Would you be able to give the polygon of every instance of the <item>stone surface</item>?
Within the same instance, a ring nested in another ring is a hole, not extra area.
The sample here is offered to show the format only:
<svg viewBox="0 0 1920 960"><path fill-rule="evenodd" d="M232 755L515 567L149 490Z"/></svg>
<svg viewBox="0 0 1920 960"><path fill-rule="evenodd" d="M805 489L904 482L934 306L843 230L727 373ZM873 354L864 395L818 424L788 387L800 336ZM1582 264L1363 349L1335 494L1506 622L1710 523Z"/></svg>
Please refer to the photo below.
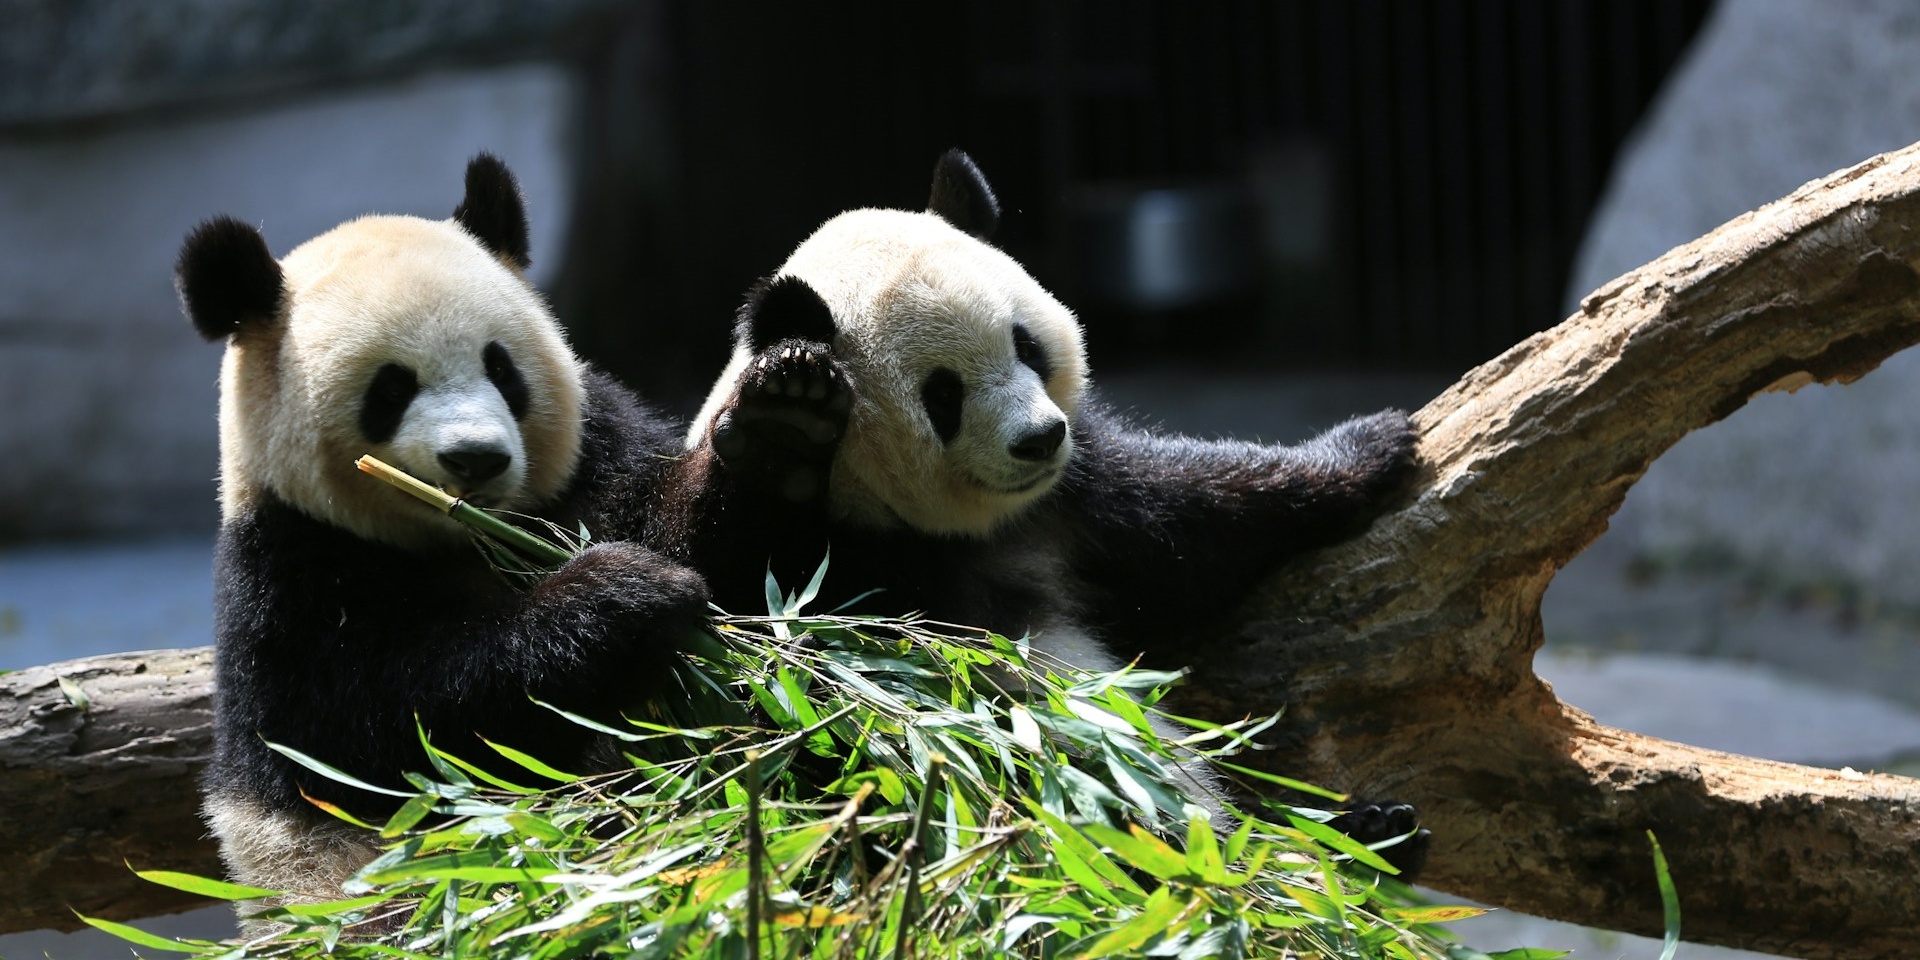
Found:
<svg viewBox="0 0 1920 960"><path fill-rule="evenodd" d="M434 74L252 110L0 137L0 446L9 459L0 476L0 540L211 528L215 514L215 381L221 347L201 342L181 316L172 285L172 261L187 230L201 219L224 212L260 226L276 255L345 219L371 212L447 217L461 198L464 163L479 150L495 151L517 172L530 209L536 283L553 275L570 197L565 135L574 94L571 77L558 67L529 65Z"/></svg>
<svg viewBox="0 0 1920 960"><path fill-rule="evenodd" d="M1656 571L1683 571L1790 600L1812 589L1845 595L1844 617L1911 637L1920 603L1920 513L1911 507L1920 478L1920 356L1909 351L1853 385L1758 397L1727 420L1691 435L1653 465L1615 518L1607 552L1595 551L1574 566L1612 565L1604 573L1618 578L1628 562ZM1621 158L1594 219L1568 291L1568 310L1594 287L1820 175L1920 139L1920 78L1909 67L1920 54L1920 9L1900 0L1868 0L1839 6L1789 0L1728 0L1720 5ZM1705 627L1684 621L1679 632L1697 634Z"/></svg>
<svg viewBox="0 0 1920 960"><path fill-rule="evenodd" d="M70 121L168 105L303 89L344 80L417 72L421 67L484 60L525 59L543 53L589 10L609 6L613 0L338 0L321 3L299 0L0 0L0 126Z"/></svg>

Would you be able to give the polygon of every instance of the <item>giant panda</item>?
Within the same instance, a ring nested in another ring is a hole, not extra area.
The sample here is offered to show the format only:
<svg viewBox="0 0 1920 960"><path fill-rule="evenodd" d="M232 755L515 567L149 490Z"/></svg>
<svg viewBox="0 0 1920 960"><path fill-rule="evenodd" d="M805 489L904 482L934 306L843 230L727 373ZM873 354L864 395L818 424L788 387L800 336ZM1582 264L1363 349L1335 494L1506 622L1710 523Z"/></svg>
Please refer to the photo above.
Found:
<svg viewBox="0 0 1920 960"><path fill-rule="evenodd" d="M1259 577L1284 560L1334 543L1364 529L1404 487L1415 470L1414 435L1407 415L1394 409L1349 420L1302 444L1287 446L1192 438L1136 428L1093 395L1080 323L1017 262L987 242L999 214L992 190L970 158L955 150L941 159L926 212L860 208L832 218L801 244L771 278L751 291L736 323L734 353L688 432L687 449L744 489L731 508L765 513L767 536L749 541L728 525L734 555L713 544L702 566L725 606L739 570L772 569L788 579L811 571L832 542L831 578L849 596L881 587L878 604L1034 636L1087 662L1178 661L1187 645L1174 625L1240 598Z"/></svg>
<svg viewBox="0 0 1920 960"><path fill-rule="evenodd" d="M1355 418L1293 447L1193 438L1140 429L1100 402L1092 392L1081 325L1022 265L988 242L1000 210L986 179L966 154L953 150L939 160L927 210L859 209L837 215L800 244L774 275L751 291L737 318L733 355L688 432L687 455L725 489L732 523L690 523L681 536L697 548L719 605L752 606L762 570L788 583L800 581L831 551L823 609L875 590L865 609L987 627L1010 636L1031 635L1034 648L1089 669L1110 670L1136 658L1168 669L1187 666L1194 624L1206 611L1228 609L1276 564L1359 533L1401 492L1415 471L1415 438L1407 415L1395 409ZM1389 802L1358 805L1348 827L1372 840L1408 832L1412 810Z"/></svg>
<svg viewBox="0 0 1920 960"><path fill-rule="evenodd" d="M379 822L399 801L320 777L267 745L285 745L376 786L405 789L404 772L431 772L415 726L458 757L493 769L503 762L481 737L529 752L562 770L589 771L614 757L591 733L529 699L612 720L668 662L675 638L705 622L706 585L694 571L637 544L646 491L682 433L576 357L524 272L529 263L527 226L517 184L504 163L483 153L467 167L464 198L449 221L374 215L348 221L276 260L255 228L226 216L202 222L184 239L175 274L185 313L201 336L226 343L219 393L222 519L216 552L215 749L204 778L205 815L233 880L287 894L273 902L339 899L341 882L375 855L374 837L321 812L315 800ZM370 453L477 505L512 509L590 531L598 541L529 591L508 586L446 515L355 470L355 458Z"/></svg>

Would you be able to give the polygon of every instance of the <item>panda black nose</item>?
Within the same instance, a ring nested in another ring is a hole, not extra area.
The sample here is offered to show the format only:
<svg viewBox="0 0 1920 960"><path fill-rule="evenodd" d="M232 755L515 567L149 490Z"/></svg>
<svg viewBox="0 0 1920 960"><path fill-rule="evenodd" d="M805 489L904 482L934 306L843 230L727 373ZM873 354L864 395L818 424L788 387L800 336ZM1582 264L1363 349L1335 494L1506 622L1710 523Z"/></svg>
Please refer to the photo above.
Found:
<svg viewBox="0 0 1920 960"><path fill-rule="evenodd" d="M1009 452L1014 458L1024 461L1035 462L1047 460L1059 449L1066 436L1066 421L1056 419L1052 424L1017 441L1010 445Z"/></svg>
<svg viewBox="0 0 1920 960"><path fill-rule="evenodd" d="M511 462L511 455L495 447L455 447L439 454L438 459L442 467L454 478L464 484L472 485L484 482L498 476L505 471Z"/></svg>

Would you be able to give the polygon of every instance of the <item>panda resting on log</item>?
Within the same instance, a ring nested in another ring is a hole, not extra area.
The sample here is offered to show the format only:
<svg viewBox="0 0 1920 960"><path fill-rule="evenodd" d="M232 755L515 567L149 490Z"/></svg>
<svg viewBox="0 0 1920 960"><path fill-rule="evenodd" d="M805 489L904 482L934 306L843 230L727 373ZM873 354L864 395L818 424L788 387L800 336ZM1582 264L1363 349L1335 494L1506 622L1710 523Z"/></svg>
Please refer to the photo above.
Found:
<svg viewBox="0 0 1920 960"><path fill-rule="evenodd" d="M506 764L480 737L521 749L561 769L587 773L619 759L591 732L530 701L531 697L610 722L647 694L639 678L664 676L680 637L706 623L707 588L698 573L637 544L649 489L680 444L680 430L572 355L559 326L526 278L528 230L516 182L501 161L482 153L466 170L466 196L449 221L374 215L345 223L275 260L258 230L228 217L205 221L189 234L178 257L177 281L186 314L204 338L226 342L220 396L222 525L216 550L216 748L204 781L205 813L233 880L289 894L277 902L339 899L341 882L376 855L373 836L327 816L308 796L378 822L399 800L347 787L298 765L266 744L288 746L375 785L404 789L403 771L430 771L415 719L440 748L486 768ZM533 589L520 591L501 578L446 515L356 470L355 458L370 453L475 504L542 516L570 530L582 524L599 540ZM259 921L245 924L250 936L272 929Z"/></svg>
<svg viewBox="0 0 1920 960"><path fill-rule="evenodd" d="M1034 648L1084 668L1113 671L1135 657L1162 669L1186 666L1188 635L1211 613L1231 608L1272 567L1360 532L1407 486L1417 467L1409 417L1397 409L1358 417L1294 447L1191 438L1137 429L1092 396L1080 324L1021 265L987 242L999 216L998 201L967 155L951 150L937 164L927 212L859 208L827 221L749 295L737 318L733 356L690 429L685 470L708 495L675 497L653 516L665 542L681 542L716 589L716 604L733 611L757 609L767 571L789 586L804 582L831 549L831 562L817 609L830 609L873 590L861 610L985 627L1008 636L1032 635ZM1387 802L1357 804L1337 824L1370 843L1415 831L1412 808ZM1387 853L1403 867L1416 867L1424 854L1423 834Z"/></svg>

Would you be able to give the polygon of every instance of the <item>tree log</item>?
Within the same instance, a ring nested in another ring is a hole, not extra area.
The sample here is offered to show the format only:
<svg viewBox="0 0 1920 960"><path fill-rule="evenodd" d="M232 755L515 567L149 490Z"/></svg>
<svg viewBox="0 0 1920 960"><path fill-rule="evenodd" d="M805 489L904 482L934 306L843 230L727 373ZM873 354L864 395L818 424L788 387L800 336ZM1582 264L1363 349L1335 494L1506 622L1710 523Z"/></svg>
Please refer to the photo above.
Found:
<svg viewBox="0 0 1920 960"><path fill-rule="evenodd" d="M134 919L207 905L206 900L140 880L129 869L173 869L219 877L223 869L199 815L198 775L211 750L212 648L103 655L0 675L0 841L0 933L39 928L73 929L81 925L73 911L107 919Z"/></svg>
<svg viewBox="0 0 1920 960"><path fill-rule="evenodd" d="M1571 318L1476 369L1416 414L1425 469L1408 501L1359 538L1279 570L1226 630L1199 643L1195 679L1180 695L1200 715L1227 718L1288 708L1263 759L1290 775L1370 796L1413 800L1435 836L1426 882L1466 897L1558 919L1657 935L1662 916L1645 831L1657 832L1679 885L1687 939L1814 958L1911 956L1920 950L1920 780L1801 767L1709 751L1607 728L1557 699L1530 667L1543 635L1539 602L1556 571L1598 536L1646 466L1687 432L1726 417L1759 391L1858 378L1920 335L1920 145L1837 172L1601 288ZM27 865L0 878L0 930L75 925L67 908L123 919L187 904L132 877L121 862L214 874L219 870L197 820L193 771L208 749L208 655L201 651L91 659L0 677L0 846ZM76 680L93 705L76 707L54 677Z"/></svg>
<svg viewBox="0 0 1920 960"><path fill-rule="evenodd" d="M1920 144L1821 179L1599 289L1569 319L1471 372L1416 414L1425 474L1410 502L1357 539L1278 571L1232 629L1206 647L1185 697L1204 716L1258 715L1288 705L1277 735L1286 773L1364 795L1414 801L1434 836L1425 882L1461 896L1556 919L1658 936L1663 922L1646 833L1654 830L1673 868L1688 940L1815 958L1920 955L1920 781L1754 760L1610 729L1556 698L1530 667L1543 638L1541 600L1556 571L1597 537L1648 465L1687 432L1723 419L1759 392L1856 379L1920 337Z"/></svg>

